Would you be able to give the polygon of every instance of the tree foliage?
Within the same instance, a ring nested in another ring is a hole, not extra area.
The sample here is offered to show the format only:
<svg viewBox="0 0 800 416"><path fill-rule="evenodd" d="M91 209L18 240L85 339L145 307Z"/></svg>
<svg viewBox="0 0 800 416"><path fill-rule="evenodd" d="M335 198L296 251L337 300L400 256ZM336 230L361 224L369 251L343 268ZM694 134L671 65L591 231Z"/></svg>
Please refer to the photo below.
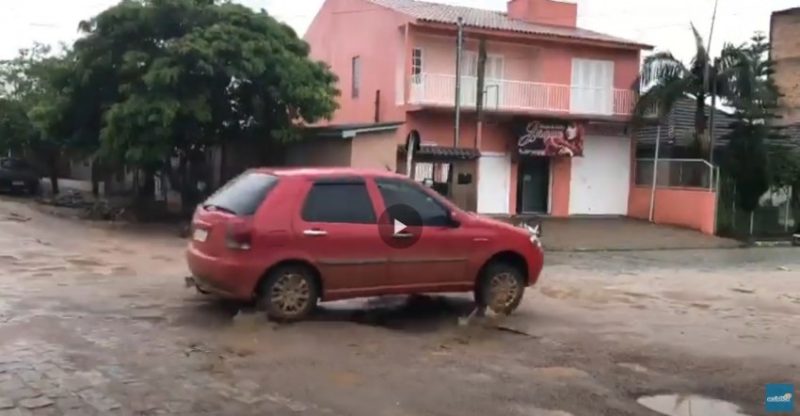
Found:
<svg viewBox="0 0 800 416"><path fill-rule="evenodd" d="M695 27L691 26L695 41L695 55L687 66L668 51L657 52L645 58L639 82L643 90L634 109L634 121L640 123L654 112L658 118L662 119L671 112L677 102L689 94L695 101L694 146L702 152L697 156L704 157L710 150L710 137L706 134L707 122L705 113L706 99L715 91L725 90L724 77L714 77L712 72L722 70L716 67L706 48L704 40ZM717 78L715 87L707 80ZM706 66L710 67L710 71L707 75Z"/></svg>
<svg viewBox="0 0 800 416"><path fill-rule="evenodd" d="M264 11L257 12L240 5L202 0L125 0L80 25L85 36L74 44L75 65L70 99L73 105L86 106L73 115L75 135L89 142L95 137L105 155L142 168L153 169L171 155L183 154L212 145L234 140L290 140L297 137L297 128L304 123L313 123L332 114L336 107L335 77L325 65L308 59L309 47L287 26L275 20Z"/></svg>

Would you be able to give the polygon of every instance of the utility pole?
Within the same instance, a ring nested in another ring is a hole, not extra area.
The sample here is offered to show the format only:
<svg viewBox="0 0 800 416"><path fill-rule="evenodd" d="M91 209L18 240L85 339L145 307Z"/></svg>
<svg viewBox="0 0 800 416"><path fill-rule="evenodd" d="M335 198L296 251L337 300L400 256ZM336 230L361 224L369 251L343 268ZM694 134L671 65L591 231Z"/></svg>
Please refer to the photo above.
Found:
<svg viewBox="0 0 800 416"><path fill-rule="evenodd" d="M711 75L711 48L717 14L719 0L715 0L708 40L708 45L706 49L706 54L707 54L704 71L704 77L703 81L704 89L704 93L709 91L709 86ZM713 132L713 120L716 102L716 90L715 86L716 82L711 85L712 104L710 112L710 124L707 128L706 131L709 136L709 145L710 149L709 162L713 164L714 143ZM702 106L706 106L704 102Z"/></svg>
<svg viewBox="0 0 800 416"><path fill-rule="evenodd" d="M662 118L659 116L657 131L655 147L655 151L653 163L652 182L651 193L650 198L649 221L654 223L655 203L657 189L658 171L658 166L660 154L661 125Z"/></svg>
<svg viewBox="0 0 800 416"><path fill-rule="evenodd" d="M475 141L475 148L479 150L482 139L482 129L484 118L485 85L485 79L487 55L486 44L486 39L481 37L479 44L479 49L477 75L477 94L476 109L477 125Z"/></svg>
<svg viewBox="0 0 800 416"><path fill-rule="evenodd" d="M456 61L456 68L455 75L456 73L455 88L455 116L454 147L459 147L460 138L461 100L461 68L463 48L464 28L463 18L458 16L457 23L457 38Z"/></svg>

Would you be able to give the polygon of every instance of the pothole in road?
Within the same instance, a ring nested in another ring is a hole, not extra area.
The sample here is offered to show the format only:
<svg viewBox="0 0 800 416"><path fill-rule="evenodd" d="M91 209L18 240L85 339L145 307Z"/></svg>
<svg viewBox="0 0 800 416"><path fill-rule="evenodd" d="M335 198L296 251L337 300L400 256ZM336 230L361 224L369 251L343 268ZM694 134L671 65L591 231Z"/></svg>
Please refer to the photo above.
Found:
<svg viewBox="0 0 800 416"><path fill-rule="evenodd" d="M720 400L694 395L667 394L665 395L645 396L638 399L637 402L641 405L649 409L667 416L749 416L741 412L740 407L732 403Z"/></svg>

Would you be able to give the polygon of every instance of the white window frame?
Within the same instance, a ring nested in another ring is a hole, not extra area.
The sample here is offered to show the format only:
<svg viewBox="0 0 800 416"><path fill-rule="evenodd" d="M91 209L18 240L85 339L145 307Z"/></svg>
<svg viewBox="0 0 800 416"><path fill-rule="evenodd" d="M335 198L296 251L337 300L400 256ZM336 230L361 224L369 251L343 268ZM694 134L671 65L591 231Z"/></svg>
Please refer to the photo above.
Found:
<svg viewBox="0 0 800 416"><path fill-rule="evenodd" d="M424 71L424 61L425 63L424 51L421 47L416 47L412 49L411 64L411 75L414 76L418 75L422 75ZM416 62L418 58L418 62Z"/></svg>

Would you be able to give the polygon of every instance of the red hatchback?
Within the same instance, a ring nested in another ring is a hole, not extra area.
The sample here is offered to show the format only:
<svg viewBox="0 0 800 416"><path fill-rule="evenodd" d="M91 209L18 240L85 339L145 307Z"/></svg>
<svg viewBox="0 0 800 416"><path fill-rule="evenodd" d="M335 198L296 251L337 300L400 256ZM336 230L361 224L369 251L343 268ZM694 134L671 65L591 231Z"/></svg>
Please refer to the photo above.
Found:
<svg viewBox="0 0 800 416"><path fill-rule="evenodd" d="M187 255L188 264L193 276L187 281L202 291L242 300L257 300L273 319L288 321L303 319L315 308L317 302L382 295L473 291L478 304L500 313L509 313L519 306L525 287L535 284L543 267L543 254L536 229L516 227L461 210L435 192L397 174L340 168L325 169L251 170L234 179L198 207L192 222L192 234Z"/></svg>

